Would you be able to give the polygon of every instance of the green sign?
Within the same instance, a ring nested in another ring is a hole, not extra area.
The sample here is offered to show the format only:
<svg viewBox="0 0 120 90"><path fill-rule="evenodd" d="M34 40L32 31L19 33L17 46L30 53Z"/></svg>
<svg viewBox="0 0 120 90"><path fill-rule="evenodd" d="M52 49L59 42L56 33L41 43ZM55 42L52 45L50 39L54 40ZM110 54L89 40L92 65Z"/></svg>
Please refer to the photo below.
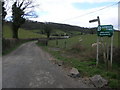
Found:
<svg viewBox="0 0 120 90"><path fill-rule="evenodd" d="M99 25L97 31L97 35L102 37L103 36L107 36L111 37L113 34L114 30L112 25Z"/></svg>

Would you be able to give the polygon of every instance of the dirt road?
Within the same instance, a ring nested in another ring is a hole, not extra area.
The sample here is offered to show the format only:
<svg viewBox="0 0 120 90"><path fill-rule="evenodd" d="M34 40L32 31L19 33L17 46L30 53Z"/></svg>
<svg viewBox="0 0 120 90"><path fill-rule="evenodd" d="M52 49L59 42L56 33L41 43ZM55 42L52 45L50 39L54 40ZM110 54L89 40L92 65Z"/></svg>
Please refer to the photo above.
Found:
<svg viewBox="0 0 120 90"><path fill-rule="evenodd" d="M11 53L5 56L3 56L3 88L83 88L87 87L86 85L82 83L72 79L73 78L68 77L60 67L54 64L49 60L50 56L39 47L34 43L36 42L28 42L22 45L17 49Z"/></svg>

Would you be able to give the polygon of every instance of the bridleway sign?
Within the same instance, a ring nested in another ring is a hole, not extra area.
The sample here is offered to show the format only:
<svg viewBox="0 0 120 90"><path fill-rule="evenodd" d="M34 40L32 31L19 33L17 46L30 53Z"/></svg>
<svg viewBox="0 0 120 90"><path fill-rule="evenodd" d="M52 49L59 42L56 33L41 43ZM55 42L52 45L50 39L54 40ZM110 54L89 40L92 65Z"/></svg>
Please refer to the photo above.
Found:
<svg viewBox="0 0 120 90"><path fill-rule="evenodd" d="M112 57L113 57L113 34L114 34L114 30L112 25L102 25L100 24L100 19L98 15L97 19L90 20L89 23L98 22L98 28L97 28L97 55L96 55L96 65L98 65L98 62L99 62L99 44L98 44L100 40L99 39L102 39L103 42L103 37L108 36L108 37L111 37L111 50L110 51L111 51L111 55L110 55L110 62L111 62L111 66L112 66ZM109 45L108 45L108 47L107 47L107 54L109 56ZM106 53L105 51L106 49L105 49L103 53ZM105 44L102 44L105 47ZM104 57L105 60L106 56ZM104 43L107 43L106 41ZM106 55L106 54L103 54ZM108 44L109 44L109 43ZM108 59L109 59L109 58Z"/></svg>
<svg viewBox="0 0 120 90"><path fill-rule="evenodd" d="M111 37L113 34L114 30L112 25L99 25L97 31L97 35L101 37L106 36Z"/></svg>

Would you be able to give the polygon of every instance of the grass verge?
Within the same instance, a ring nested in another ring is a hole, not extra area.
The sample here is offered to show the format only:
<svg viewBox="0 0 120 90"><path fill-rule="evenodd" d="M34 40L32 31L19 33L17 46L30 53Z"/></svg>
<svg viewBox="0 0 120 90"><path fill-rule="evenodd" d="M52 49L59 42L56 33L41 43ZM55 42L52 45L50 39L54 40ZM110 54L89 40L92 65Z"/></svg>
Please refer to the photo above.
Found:
<svg viewBox="0 0 120 90"><path fill-rule="evenodd" d="M67 48L64 48L64 44L61 44L59 46L55 46L55 39L54 41L50 41L49 45L47 46L42 45L39 43L37 43L37 45L42 47L42 48L48 52L58 60L60 60L64 62L67 66L74 67L78 69L81 75L81 77L90 77L96 75L100 75L105 78L109 81L108 84L108 86L112 88L116 88L120 87L120 73L117 71L120 70L120 67L114 63L113 62L113 66L112 70L110 69L109 71L106 67L104 63L100 63L97 68L96 66L96 62L95 58L91 57L93 58L88 57L91 56L91 49L88 49L80 52L79 50L76 50L76 52L73 52L73 49L72 52L70 48L72 48L69 44ZM75 42L76 38L75 41L72 37L71 39L73 40L70 40L70 41L74 40L72 41ZM61 40L62 43L66 40ZM54 50L57 49L58 49L59 47L59 50ZM88 46L87 47L84 45L87 49ZM87 44L89 45L91 44ZM80 57L77 57L78 56Z"/></svg>

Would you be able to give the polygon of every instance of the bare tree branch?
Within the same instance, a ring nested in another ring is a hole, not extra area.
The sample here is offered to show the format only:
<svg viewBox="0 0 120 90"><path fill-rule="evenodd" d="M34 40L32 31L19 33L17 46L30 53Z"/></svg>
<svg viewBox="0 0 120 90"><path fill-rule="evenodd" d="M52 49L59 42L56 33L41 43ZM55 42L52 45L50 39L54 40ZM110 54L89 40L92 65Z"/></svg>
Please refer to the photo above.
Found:
<svg viewBox="0 0 120 90"><path fill-rule="evenodd" d="M19 6L19 8L21 8L24 2L24 0L23 0Z"/></svg>
<svg viewBox="0 0 120 90"><path fill-rule="evenodd" d="M30 2L26 3L26 4L23 8L22 10L24 10L31 4L33 3L31 2Z"/></svg>
<svg viewBox="0 0 120 90"><path fill-rule="evenodd" d="M11 16L12 12L11 14L12 10L12 4L15 2L17 2L17 7L18 7L24 11L25 12L25 16L24 14L25 18L28 17L30 18L36 17L38 16L36 15L35 14L34 9L40 5L35 2L34 1L36 0L3 0L5 1L5 5L4 5L8 14L6 18ZM33 13L34 11L34 14ZM30 15L30 13L31 13L31 14ZM29 16L27 16L27 15L28 15ZM33 16L34 17L32 16L33 14Z"/></svg>
<svg viewBox="0 0 120 90"><path fill-rule="evenodd" d="M38 3L37 5L33 5L26 8L33 8L39 6Z"/></svg>

